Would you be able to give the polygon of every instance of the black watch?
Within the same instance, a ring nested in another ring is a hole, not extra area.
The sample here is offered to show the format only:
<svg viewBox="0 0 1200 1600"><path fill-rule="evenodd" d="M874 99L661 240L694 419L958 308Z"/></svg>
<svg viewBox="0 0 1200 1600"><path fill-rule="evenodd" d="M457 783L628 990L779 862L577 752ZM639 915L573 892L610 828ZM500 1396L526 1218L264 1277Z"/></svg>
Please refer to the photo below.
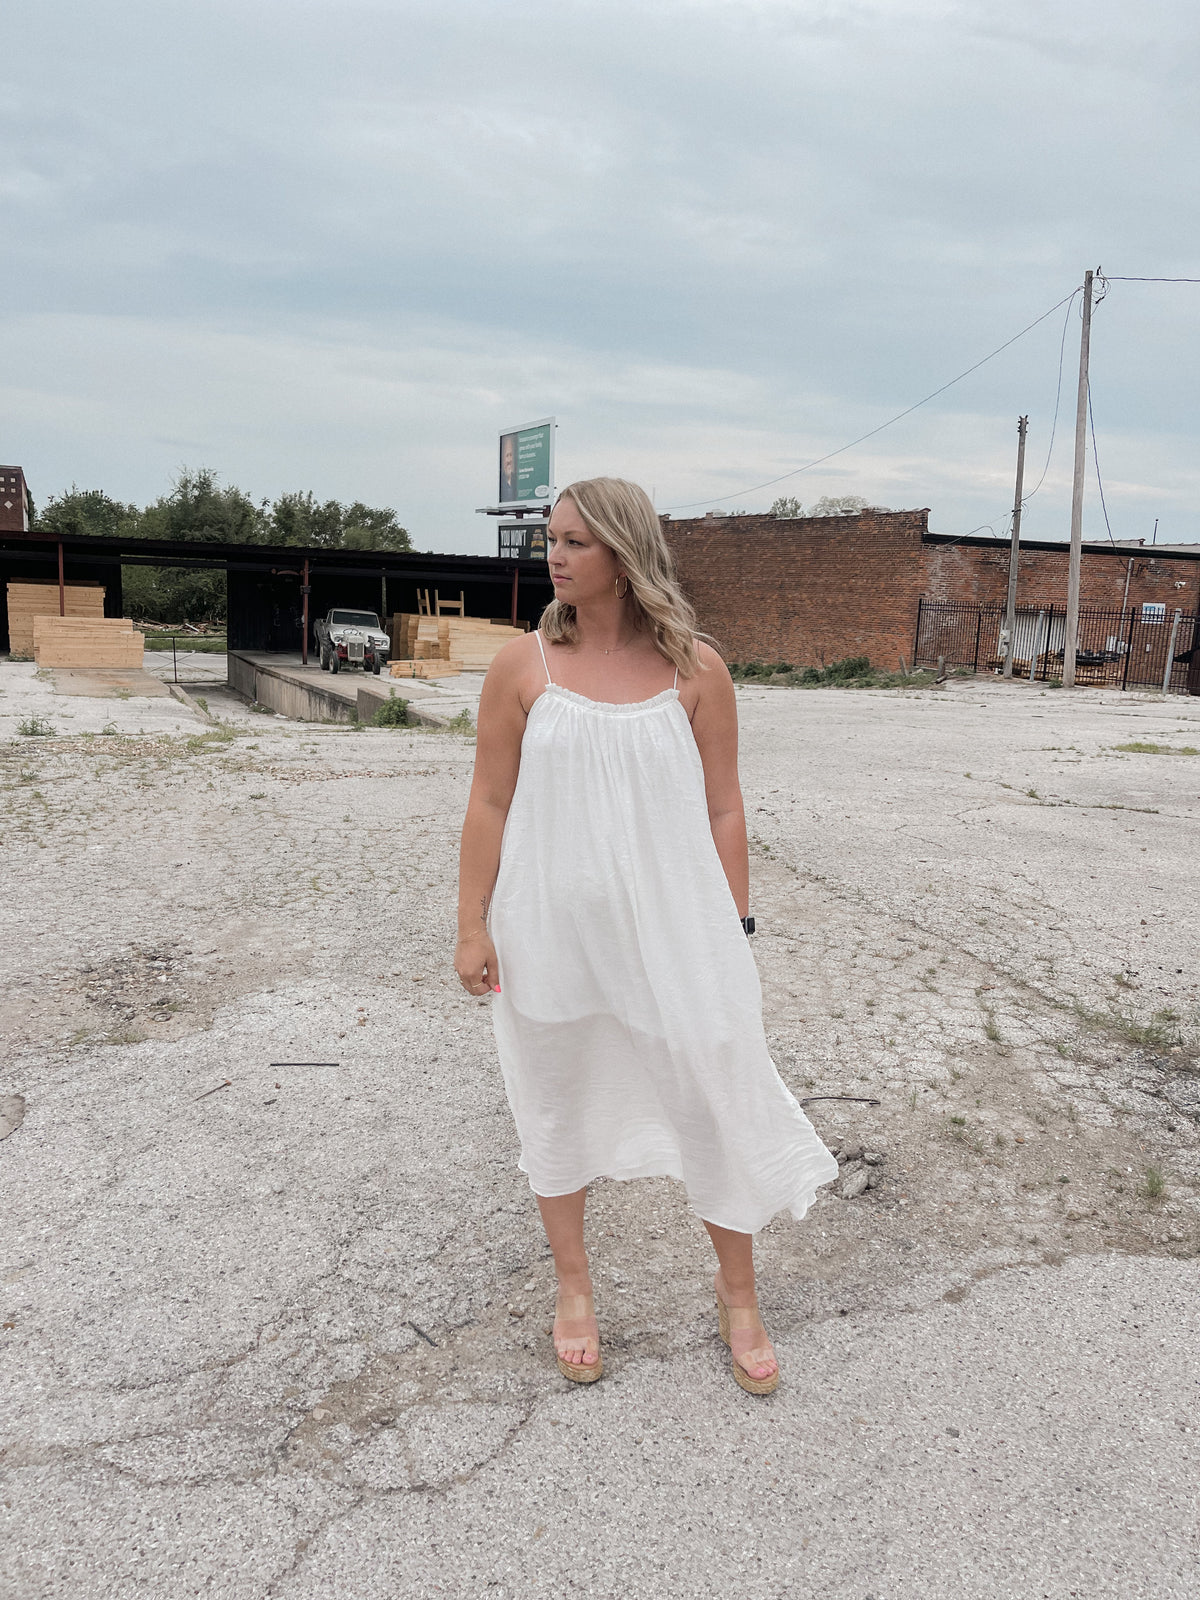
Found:
<svg viewBox="0 0 1200 1600"><path fill-rule="evenodd" d="M754 934L755 930L755 919L753 915L749 915L740 919L744 931L747 936Z"/></svg>

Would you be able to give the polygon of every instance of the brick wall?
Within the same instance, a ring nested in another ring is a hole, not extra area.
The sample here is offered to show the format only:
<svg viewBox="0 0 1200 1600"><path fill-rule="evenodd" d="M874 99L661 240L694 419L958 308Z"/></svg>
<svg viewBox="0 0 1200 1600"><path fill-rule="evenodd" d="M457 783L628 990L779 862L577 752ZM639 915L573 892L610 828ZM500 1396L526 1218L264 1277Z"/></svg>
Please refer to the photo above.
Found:
<svg viewBox="0 0 1200 1600"><path fill-rule="evenodd" d="M0 466L0 532L23 532L28 530L29 522L26 484L22 468L15 466Z"/></svg>
<svg viewBox="0 0 1200 1600"><path fill-rule="evenodd" d="M697 610L702 628L713 635L728 660L785 660L803 666L860 654L893 666L900 654L910 655L918 599L925 590L921 539L927 528L927 510L843 517L779 519L768 514L702 518L668 522L663 526L684 588Z"/></svg>
<svg viewBox="0 0 1200 1600"><path fill-rule="evenodd" d="M697 610L701 627L713 635L727 660L785 660L798 665L818 665L861 653L886 668L911 657L918 598L975 602L1005 600L1007 584L1007 548L926 542L928 510L865 513L854 517L777 519L769 514L707 517L663 522L683 587ZM1131 555L1128 550L1083 553L1081 573L1081 603L1120 608L1129 571L1129 604L1156 601L1189 613L1200 607L1200 561L1156 555L1147 549ZM1018 581L1019 606L1066 602L1067 555L1064 551L1023 550Z"/></svg>

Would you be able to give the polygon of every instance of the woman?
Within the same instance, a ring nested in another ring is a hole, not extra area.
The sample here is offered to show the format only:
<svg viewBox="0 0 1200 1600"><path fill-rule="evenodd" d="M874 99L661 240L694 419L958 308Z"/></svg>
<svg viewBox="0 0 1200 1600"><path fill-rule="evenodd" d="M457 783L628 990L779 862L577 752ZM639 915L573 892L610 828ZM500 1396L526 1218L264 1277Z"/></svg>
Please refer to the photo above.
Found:
<svg viewBox="0 0 1200 1600"><path fill-rule="evenodd" d="M462 837L457 973L469 994L494 996L494 1021L501 1068L522 1146L521 1164L537 1197L558 1280L554 1340L559 1369L575 1382L595 1381L603 1369L583 1232L586 1187L593 1178L681 1177L715 1247L717 1313L736 1381L751 1394L769 1393L779 1384L778 1364L757 1309L752 1235L781 1209L799 1217L838 1168L774 1069L764 1040L758 979L743 927L748 910L748 851L737 769L737 725L733 682L717 653L695 637L693 614L677 588L657 515L642 489L618 479L593 479L564 490L548 522L548 566L555 594L538 631L504 647L489 670L480 701L475 775Z"/></svg>

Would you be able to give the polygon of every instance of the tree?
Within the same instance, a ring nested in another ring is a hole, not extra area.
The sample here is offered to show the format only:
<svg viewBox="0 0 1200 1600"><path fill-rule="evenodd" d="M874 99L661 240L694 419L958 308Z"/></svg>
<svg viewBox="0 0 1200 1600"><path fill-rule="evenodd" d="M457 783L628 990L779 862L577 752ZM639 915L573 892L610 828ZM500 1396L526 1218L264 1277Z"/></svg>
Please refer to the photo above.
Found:
<svg viewBox="0 0 1200 1600"><path fill-rule="evenodd" d="M211 469L202 468L194 472L184 468L168 495L162 496L143 512L139 530L143 537L165 539L189 539L212 543L265 542L270 523L263 510L236 486L219 487L217 474Z"/></svg>
<svg viewBox="0 0 1200 1600"><path fill-rule="evenodd" d="M345 548L365 550L407 551L412 549L411 539L406 529L399 525L395 511L391 508L371 508L360 502L355 502L344 511L342 543Z"/></svg>
<svg viewBox="0 0 1200 1600"><path fill-rule="evenodd" d="M40 531L66 536L117 537L124 538L137 534L141 513L136 506L119 502L99 490L81 490L74 485L63 495L50 497L45 507L32 519L34 528Z"/></svg>
<svg viewBox="0 0 1200 1600"><path fill-rule="evenodd" d="M335 499L319 504L311 491L295 492L281 494L269 511L269 540L275 544L336 548L342 543L343 513L341 505Z"/></svg>
<svg viewBox="0 0 1200 1600"><path fill-rule="evenodd" d="M804 513L800 500L789 496L782 496L773 501L769 512L778 518L798 518Z"/></svg>
<svg viewBox="0 0 1200 1600"><path fill-rule="evenodd" d="M310 491L285 493L275 502L269 513L270 539L279 544L366 550L406 551L412 548L410 536L399 524L393 508L372 508L359 501L345 507L335 500L318 503Z"/></svg>
<svg viewBox="0 0 1200 1600"><path fill-rule="evenodd" d="M842 515L857 515L867 509L869 504L863 497L855 495L823 496L810 507L806 515L812 517L822 517ZM874 509L885 510L889 508L878 507Z"/></svg>

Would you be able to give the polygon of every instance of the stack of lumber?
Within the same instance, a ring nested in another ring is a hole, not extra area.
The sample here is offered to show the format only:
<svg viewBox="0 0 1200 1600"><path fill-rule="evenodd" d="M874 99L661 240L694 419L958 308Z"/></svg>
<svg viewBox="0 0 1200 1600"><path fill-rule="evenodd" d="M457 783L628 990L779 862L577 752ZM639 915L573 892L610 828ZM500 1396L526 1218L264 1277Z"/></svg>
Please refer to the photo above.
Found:
<svg viewBox="0 0 1200 1600"><path fill-rule="evenodd" d="M393 676L430 677L460 672L486 672L496 654L510 639L522 635L527 629L484 618L398 614L391 619L390 634L392 645L391 671Z"/></svg>
<svg viewBox="0 0 1200 1600"><path fill-rule="evenodd" d="M134 630L129 619L59 616L36 616L33 626L33 659L42 667L108 668L142 668L144 635Z"/></svg>
<svg viewBox="0 0 1200 1600"><path fill-rule="evenodd" d="M15 656L31 657L34 649L34 620L38 617L59 615L60 595L57 583L8 582L7 587L7 602L9 625L10 653ZM65 587L65 615L69 618L103 618L105 591L102 585L70 584Z"/></svg>

